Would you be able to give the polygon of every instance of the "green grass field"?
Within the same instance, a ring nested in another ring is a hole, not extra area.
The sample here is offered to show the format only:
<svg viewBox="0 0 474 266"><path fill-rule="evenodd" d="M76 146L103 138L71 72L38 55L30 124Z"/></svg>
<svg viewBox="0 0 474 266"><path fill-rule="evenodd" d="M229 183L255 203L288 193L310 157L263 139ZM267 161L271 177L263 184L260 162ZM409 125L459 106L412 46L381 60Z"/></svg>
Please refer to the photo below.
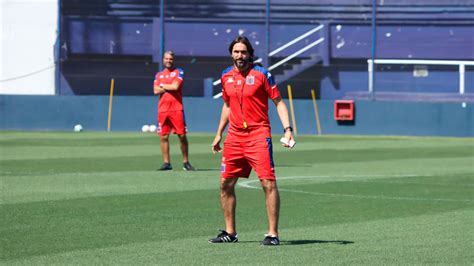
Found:
<svg viewBox="0 0 474 266"><path fill-rule="evenodd" d="M274 154L282 201L280 231L281 247L263 247L258 245L267 229L263 195L256 177L240 180L238 189L237 226L240 242L235 244L208 244L207 239L218 234L217 229L224 227L219 202L219 180L220 156L213 156L210 149L213 135L189 134L191 162L200 170L195 172L183 172L176 137L172 137L171 150L174 170L169 172L155 171L162 164L158 138L152 134L132 133L82 133L0 132L1 207L0 224L0 264L7 264L292 264L451 264L472 265L474 259L474 139L447 138L323 136L302 136L297 139L297 147L290 151L275 145ZM273 136L276 145L280 136Z"/></svg>

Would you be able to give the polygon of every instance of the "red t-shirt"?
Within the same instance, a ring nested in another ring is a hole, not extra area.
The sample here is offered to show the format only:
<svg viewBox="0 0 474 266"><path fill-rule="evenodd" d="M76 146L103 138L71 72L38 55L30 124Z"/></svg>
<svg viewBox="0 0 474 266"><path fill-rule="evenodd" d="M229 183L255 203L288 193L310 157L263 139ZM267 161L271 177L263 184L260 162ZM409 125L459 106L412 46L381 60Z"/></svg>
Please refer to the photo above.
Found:
<svg viewBox="0 0 474 266"><path fill-rule="evenodd" d="M184 72L181 68L176 68L171 71L165 68L163 71L157 73L155 77L154 84L158 86L161 84L171 84L175 81L178 81L179 87L177 91L167 91L160 95L158 106L158 112L179 111L183 111L182 96L182 91Z"/></svg>
<svg viewBox="0 0 474 266"><path fill-rule="evenodd" d="M257 66L253 66L245 73L241 73L233 66L224 70L221 77L222 91L222 96L224 101L229 103L230 107L229 122L229 126L227 140L240 141L245 141L253 139L271 137L271 131L268 113L268 99L275 99L281 95L272 76L268 70L262 67ZM244 129L244 121L248 126Z"/></svg>

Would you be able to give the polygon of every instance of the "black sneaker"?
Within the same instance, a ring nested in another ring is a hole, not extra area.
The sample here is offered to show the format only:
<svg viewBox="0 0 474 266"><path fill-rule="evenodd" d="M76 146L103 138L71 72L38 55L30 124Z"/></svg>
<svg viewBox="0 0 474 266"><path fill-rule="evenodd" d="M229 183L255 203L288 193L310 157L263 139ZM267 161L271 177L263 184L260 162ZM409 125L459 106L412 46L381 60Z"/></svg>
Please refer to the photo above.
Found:
<svg viewBox="0 0 474 266"><path fill-rule="evenodd" d="M162 171L171 170L172 170L172 167L170 163L164 163L158 170Z"/></svg>
<svg viewBox="0 0 474 266"><path fill-rule="evenodd" d="M266 234L264 239L261 243L261 245L270 246L275 246L280 244L279 238Z"/></svg>
<svg viewBox="0 0 474 266"><path fill-rule="evenodd" d="M188 162L184 162L186 163L183 163L183 170L188 171L193 171L197 170Z"/></svg>
<svg viewBox="0 0 474 266"><path fill-rule="evenodd" d="M217 237L209 239L208 242L211 243L233 243L238 242L237 234L233 235L231 235L224 230L219 230L221 233L217 235Z"/></svg>

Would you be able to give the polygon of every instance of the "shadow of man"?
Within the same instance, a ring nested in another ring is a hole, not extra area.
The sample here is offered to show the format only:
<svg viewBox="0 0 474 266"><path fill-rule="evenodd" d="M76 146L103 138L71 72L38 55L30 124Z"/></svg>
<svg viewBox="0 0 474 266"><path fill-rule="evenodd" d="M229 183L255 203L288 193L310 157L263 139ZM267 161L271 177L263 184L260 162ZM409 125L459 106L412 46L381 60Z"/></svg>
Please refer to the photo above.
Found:
<svg viewBox="0 0 474 266"><path fill-rule="evenodd" d="M337 244L342 245L351 244L355 243L353 241L341 240L291 240L287 241L281 241L280 243L283 245L296 245L315 244Z"/></svg>

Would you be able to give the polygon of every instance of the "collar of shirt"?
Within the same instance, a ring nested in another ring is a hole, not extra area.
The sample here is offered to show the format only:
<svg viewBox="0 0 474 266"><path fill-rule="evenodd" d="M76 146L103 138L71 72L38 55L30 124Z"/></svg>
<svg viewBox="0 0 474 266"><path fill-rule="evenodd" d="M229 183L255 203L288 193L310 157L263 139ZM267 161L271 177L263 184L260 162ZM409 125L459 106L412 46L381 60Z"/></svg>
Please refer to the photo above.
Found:
<svg viewBox="0 0 474 266"><path fill-rule="evenodd" d="M239 76L245 77L250 73L253 68L253 65L251 65L248 69L242 72L237 69L238 68L234 66L233 69L233 74L234 76L238 76L241 75Z"/></svg>

